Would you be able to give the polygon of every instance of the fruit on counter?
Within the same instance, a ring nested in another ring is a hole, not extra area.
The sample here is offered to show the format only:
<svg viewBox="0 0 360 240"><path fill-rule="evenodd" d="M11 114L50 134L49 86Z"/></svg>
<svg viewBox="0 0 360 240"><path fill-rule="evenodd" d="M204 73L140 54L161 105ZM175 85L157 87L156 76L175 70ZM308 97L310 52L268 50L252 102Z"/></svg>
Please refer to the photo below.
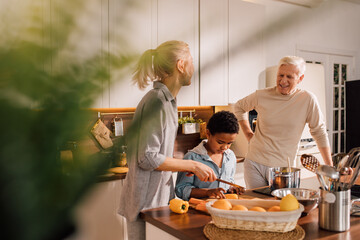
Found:
<svg viewBox="0 0 360 240"><path fill-rule="evenodd" d="M172 199L170 202L170 210L176 213L182 214L187 212L189 207L189 202L181 199Z"/></svg>
<svg viewBox="0 0 360 240"><path fill-rule="evenodd" d="M224 199L220 199L216 201L215 201L212 206L212 207L225 210L228 210L232 209L232 205L231 204L228 200Z"/></svg>
<svg viewBox="0 0 360 240"><path fill-rule="evenodd" d="M195 205L207 203L205 202L207 201L199 199L195 198L190 198L189 200L189 204Z"/></svg>
<svg viewBox="0 0 360 240"><path fill-rule="evenodd" d="M257 206L250 208L249 211L255 211L262 212L266 212L266 210L262 207Z"/></svg>
<svg viewBox="0 0 360 240"><path fill-rule="evenodd" d="M200 203L196 205L195 209L199 211L205 212L209 212L208 211L206 207L206 201L202 202L204 203Z"/></svg>
<svg viewBox="0 0 360 240"><path fill-rule="evenodd" d="M274 212L281 211L280 208L280 206L279 205L275 205L271 207L266 211L270 212Z"/></svg>
<svg viewBox="0 0 360 240"><path fill-rule="evenodd" d="M243 205L235 205L232 207L232 211L233 210L248 211L248 208Z"/></svg>
<svg viewBox="0 0 360 240"><path fill-rule="evenodd" d="M283 211L290 211L295 210L299 208L299 203L295 196L291 194L289 194L287 195L281 199L280 204L280 210Z"/></svg>
<svg viewBox="0 0 360 240"><path fill-rule="evenodd" d="M225 198L228 199L238 199L238 195L236 194L225 194Z"/></svg>

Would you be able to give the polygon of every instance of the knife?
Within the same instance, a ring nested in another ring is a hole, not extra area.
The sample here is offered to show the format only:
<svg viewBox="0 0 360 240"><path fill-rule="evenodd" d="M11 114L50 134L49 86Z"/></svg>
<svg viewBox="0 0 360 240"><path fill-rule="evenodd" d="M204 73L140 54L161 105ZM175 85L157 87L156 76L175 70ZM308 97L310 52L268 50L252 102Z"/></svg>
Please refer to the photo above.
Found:
<svg viewBox="0 0 360 240"><path fill-rule="evenodd" d="M224 183L238 188L242 191L240 192L245 192L246 188L241 186L228 181L227 181L217 178L216 181Z"/></svg>

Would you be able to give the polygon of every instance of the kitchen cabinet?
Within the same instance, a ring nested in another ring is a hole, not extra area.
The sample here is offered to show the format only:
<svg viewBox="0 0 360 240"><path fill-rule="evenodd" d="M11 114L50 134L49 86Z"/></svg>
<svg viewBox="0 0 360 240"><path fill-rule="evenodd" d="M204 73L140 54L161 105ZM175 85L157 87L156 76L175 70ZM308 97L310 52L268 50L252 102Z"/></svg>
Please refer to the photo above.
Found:
<svg viewBox="0 0 360 240"><path fill-rule="evenodd" d="M121 60L113 67L110 56L106 56L108 63L111 82L109 86L109 91L108 102L104 102L103 107L117 108L122 107L136 107L138 103L148 90L152 89L152 82L145 90L140 90L137 85L133 84L131 78L137 62L141 54L147 50L156 47L156 43L154 39L156 31L155 21L156 17L156 9L153 4L156 0L137 0L132 2L132 4L128 1L109 0L104 2L104 7L109 15L107 20L108 26L106 34L109 37L102 43L106 46L109 53L121 58Z"/></svg>
<svg viewBox="0 0 360 240"><path fill-rule="evenodd" d="M142 91L132 84L131 79L135 64L139 57L145 50L156 47L163 42L176 39L188 42L193 59L195 71L192 80L192 84L181 89L177 97L179 106L207 106L226 105L234 102L259 88L259 75L265 68L262 30L264 24L265 10L262 5L236 0L219 1L215 0L153 0L135 1L134 5L123 1L110 0L101 2L100 17L97 28L101 28L101 45L104 52L104 61L108 66L108 70L111 76L109 80L104 80L103 93L97 102L96 107L135 107L143 96L152 86ZM120 65L115 68L110 64L112 60L106 53L124 57ZM133 56L127 61L127 56Z"/></svg>
<svg viewBox="0 0 360 240"><path fill-rule="evenodd" d="M228 24L228 1L208 0L200 0L200 54L200 105L206 106L219 105L228 105Z"/></svg>
<svg viewBox="0 0 360 240"><path fill-rule="evenodd" d="M180 40L189 44L190 51L193 58L194 68L194 72L190 86L182 87L177 96L177 100L178 106L195 106L199 105L199 63L199 33L198 19L199 15L198 4L199 0L157 0L157 16L156 23L157 27L153 29L153 34L157 36L157 45L169 40Z"/></svg>
<svg viewBox="0 0 360 240"><path fill-rule="evenodd" d="M260 73L265 71L265 58L263 42L263 31L265 24L265 7L261 5L237 0L220 1L212 0L200 0L200 105L226 105L233 103L251 93L261 87L261 78Z"/></svg>
<svg viewBox="0 0 360 240"><path fill-rule="evenodd" d="M261 5L237 0L229 0L229 44L229 91L228 102L233 103L246 96L258 89L266 86L262 82L264 82L264 74L262 74L265 70L264 36L265 18L265 7Z"/></svg>
<svg viewBox="0 0 360 240"><path fill-rule="evenodd" d="M134 67L141 54L148 49L155 48L160 44L169 40L182 40L189 44L190 50L194 60L194 68L198 70L198 1L188 0L154 0L136 1L137 4L131 5L123 1L109 0L109 4L108 8L109 14L109 40L103 44L108 45L108 50L111 54L128 56L133 55L135 61L124 63L124 68L116 69L108 68L111 75L111 83L108 103L103 104L103 108L108 106L112 108L125 107L136 107L138 103L146 92L152 89L152 82L145 90L139 90L137 86L131 83L131 79ZM198 105L199 93L199 76L197 70L193 76L191 85L181 89L177 97L178 102L178 106L191 106Z"/></svg>
<svg viewBox="0 0 360 240"><path fill-rule="evenodd" d="M77 206L75 214L77 232L69 239L76 240L96 240L100 239L105 240L124 240L128 239L127 235L126 220L116 212L119 206L121 189L122 189L124 180L116 180L112 181L100 182L95 185L93 189L83 200L80 205Z"/></svg>

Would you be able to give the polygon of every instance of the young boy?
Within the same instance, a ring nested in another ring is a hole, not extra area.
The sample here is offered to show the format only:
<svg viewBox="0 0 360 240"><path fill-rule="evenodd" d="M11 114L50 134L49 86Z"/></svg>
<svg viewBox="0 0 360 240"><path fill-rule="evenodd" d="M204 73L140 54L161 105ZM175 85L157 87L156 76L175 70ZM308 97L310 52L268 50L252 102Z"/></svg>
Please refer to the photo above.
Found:
<svg viewBox="0 0 360 240"><path fill-rule="evenodd" d="M220 111L213 115L208 122L206 131L207 139L202 141L200 144L188 152L184 157L184 159L191 159L205 164L213 169L218 178L234 183L234 176L236 169L236 157L234 153L230 148L231 144L234 142L239 130L238 120L233 113L226 111ZM224 192L241 193L240 189L228 185L217 181L211 182L204 182L200 180L194 175L190 176L185 172L179 172L177 178L175 190L176 195L184 200L188 200L191 198L204 198L208 197L215 198L225 198Z"/></svg>

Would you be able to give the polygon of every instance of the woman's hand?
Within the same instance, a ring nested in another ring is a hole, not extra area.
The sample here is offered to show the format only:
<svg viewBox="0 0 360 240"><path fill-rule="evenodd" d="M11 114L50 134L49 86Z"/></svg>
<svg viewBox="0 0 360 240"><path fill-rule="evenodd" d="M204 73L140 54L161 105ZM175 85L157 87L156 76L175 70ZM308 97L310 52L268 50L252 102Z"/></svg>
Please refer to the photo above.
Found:
<svg viewBox="0 0 360 240"><path fill-rule="evenodd" d="M213 169L206 165L199 162L193 161L195 165L195 168L193 172L192 173L196 175L199 179L199 180L207 182L212 182L216 180L217 178L217 177L214 172Z"/></svg>
<svg viewBox="0 0 360 240"><path fill-rule="evenodd" d="M214 189L207 189L207 192L206 193L209 198L225 198L224 192L226 191L222 188L216 188Z"/></svg>

